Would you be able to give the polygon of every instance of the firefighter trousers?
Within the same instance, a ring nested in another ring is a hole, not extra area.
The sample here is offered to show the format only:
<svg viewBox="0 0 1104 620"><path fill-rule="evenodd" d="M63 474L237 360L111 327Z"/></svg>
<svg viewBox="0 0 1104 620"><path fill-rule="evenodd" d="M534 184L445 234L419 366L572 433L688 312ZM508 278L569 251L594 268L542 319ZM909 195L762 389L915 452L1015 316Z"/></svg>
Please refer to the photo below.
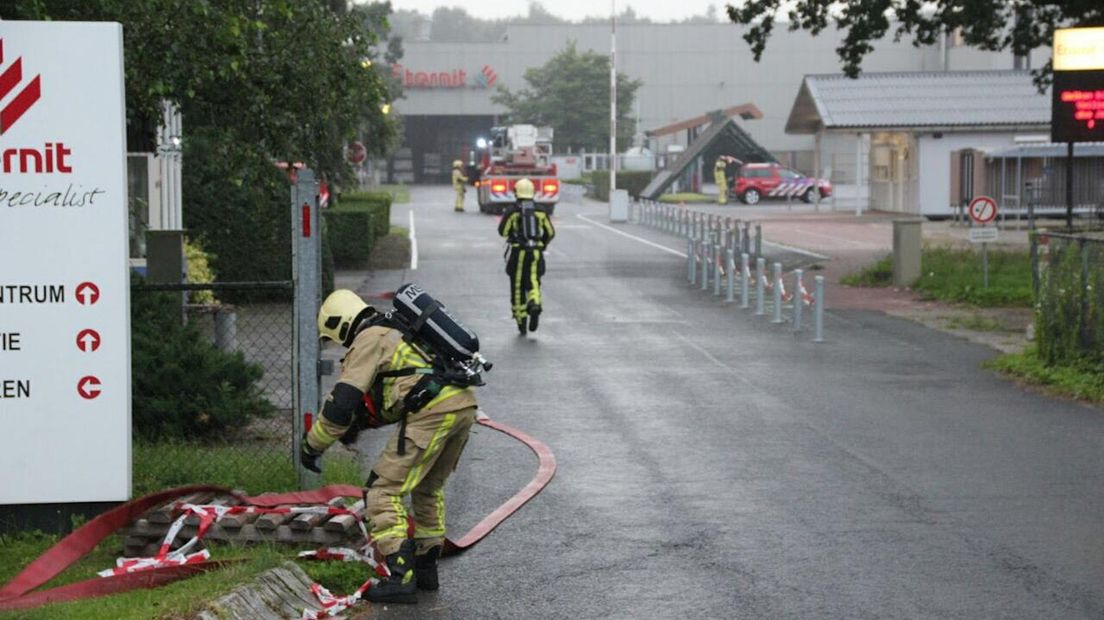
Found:
<svg viewBox="0 0 1104 620"><path fill-rule="evenodd" d="M510 279L511 301L512 312L515 319L520 319L527 316L527 306L531 302L541 305L540 280L545 271L545 263L542 250L537 248L530 249L517 247L511 247L507 261L506 272Z"/></svg>
<svg viewBox="0 0 1104 620"><path fill-rule="evenodd" d="M421 411L407 418L405 450L403 456L398 453L399 429L393 434L372 469L373 478L367 490L366 516L372 537L381 553L388 555L397 552L403 541L410 537L408 515L413 519L413 537L416 541L418 554L443 543L446 535L444 486L448 478L455 469L468 439L470 429L476 418L476 407L445 412ZM409 496L411 511L407 510L403 500Z"/></svg>
<svg viewBox="0 0 1104 620"><path fill-rule="evenodd" d="M462 185L456 185L454 187L456 195L455 211L464 211L464 200L466 188Z"/></svg>

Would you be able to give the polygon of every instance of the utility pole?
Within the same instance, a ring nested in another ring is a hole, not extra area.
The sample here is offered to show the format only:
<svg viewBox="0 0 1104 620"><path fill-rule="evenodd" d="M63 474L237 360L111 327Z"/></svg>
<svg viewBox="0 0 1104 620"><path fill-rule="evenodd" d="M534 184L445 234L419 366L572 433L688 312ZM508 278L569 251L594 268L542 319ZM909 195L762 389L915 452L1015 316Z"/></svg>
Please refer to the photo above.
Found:
<svg viewBox="0 0 1104 620"><path fill-rule="evenodd" d="M610 64L610 136L609 159L609 194L612 200L616 187L617 149L616 145L617 127L617 99L616 76L616 23L615 0L611 0L611 41Z"/></svg>

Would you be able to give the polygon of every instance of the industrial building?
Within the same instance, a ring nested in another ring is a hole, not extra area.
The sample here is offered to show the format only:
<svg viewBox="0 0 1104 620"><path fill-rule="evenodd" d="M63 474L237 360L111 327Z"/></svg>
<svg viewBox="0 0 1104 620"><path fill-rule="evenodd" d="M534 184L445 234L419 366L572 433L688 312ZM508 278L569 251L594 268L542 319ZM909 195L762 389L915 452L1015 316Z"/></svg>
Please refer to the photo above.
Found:
<svg viewBox="0 0 1104 620"><path fill-rule="evenodd" d="M932 156L921 171L918 156L932 142L955 132L937 123L931 126L836 126L809 118L809 105L817 107L816 84L835 84L834 96L846 98L851 82L839 76L839 34L830 30L817 37L777 27L760 63L754 61L740 26L729 24L642 24L617 27L617 70L642 82L634 106L641 140L645 131L748 102L762 111L762 118L737 121L743 130L784 164L811 175L826 176L843 188L840 199L845 201L849 183L857 208L875 207L917 213L948 209L948 204L916 186L915 177L937 168L951 170ZM404 83L404 97L394 104L404 122L404 143L387 166L391 180L420 183L445 182L452 159L466 159L474 141L495 124L504 110L491 100L499 85L515 91L524 87L524 70L542 65L573 40L580 51L610 52L609 24L563 25L511 25L500 41L492 43L452 43L404 40L405 55L392 71ZM892 92L901 82L877 84L877 74L926 75L939 84L939 73L970 71L983 80L970 92L979 93L994 78L1022 97L1026 117L1000 126L971 126L956 148L1010 148L1022 141L1046 138L1040 111L1050 99L1032 90L1030 73L1012 70L1041 66L1049 57L1049 50L1039 50L1029 59L968 48L952 35L937 45L917 47L907 40L878 42L863 64L865 78L854 84L865 109L901 106L901 98ZM686 146L687 132L644 141L643 145L658 157ZM929 117L948 111L946 105L931 97L923 99ZM905 162L887 171L884 157ZM590 165L605 165L600 157L587 159ZM892 188L885 188L884 174L891 174ZM985 136L978 145L970 143L980 133Z"/></svg>

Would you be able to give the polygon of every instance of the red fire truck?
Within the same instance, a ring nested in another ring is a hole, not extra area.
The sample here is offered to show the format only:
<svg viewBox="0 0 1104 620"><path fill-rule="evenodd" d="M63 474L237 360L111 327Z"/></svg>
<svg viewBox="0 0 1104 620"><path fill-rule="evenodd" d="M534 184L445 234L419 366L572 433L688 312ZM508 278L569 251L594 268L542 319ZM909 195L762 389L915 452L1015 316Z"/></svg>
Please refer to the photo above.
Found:
<svg viewBox="0 0 1104 620"><path fill-rule="evenodd" d="M534 201L538 207L552 214L559 197L559 183L555 164L551 161L553 132L552 128L521 124L491 129L490 139L480 138L477 143L476 160L472 167L470 178L475 186L480 212L501 214L508 205L516 201L513 191L515 182L523 177L533 181L535 192Z"/></svg>

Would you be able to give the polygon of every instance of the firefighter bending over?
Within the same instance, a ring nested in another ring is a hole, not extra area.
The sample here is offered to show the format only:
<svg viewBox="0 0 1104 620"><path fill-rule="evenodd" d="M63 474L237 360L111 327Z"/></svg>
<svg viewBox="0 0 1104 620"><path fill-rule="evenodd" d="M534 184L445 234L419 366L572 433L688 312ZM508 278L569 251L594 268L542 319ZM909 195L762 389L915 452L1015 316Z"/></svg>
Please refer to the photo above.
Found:
<svg viewBox="0 0 1104 620"><path fill-rule="evenodd" d="M459 160L455 160L452 164L453 169L451 178L453 187L456 194L455 211L460 212L464 212L464 198L466 190L466 184L469 180L462 170L463 163Z"/></svg>
<svg viewBox="0 0 1104 620"><path fill-rule="evenodd" d="M506 210L500 221L498 229L500 235L506 238L509 244L506 269L510 282L512 312L520 334L537 330L542 307L540 280L545 270L543 251L555 236L555 230L546 212L537 208L534 202L534 186L531 180L524 178L516 182L514 190L517 202Z"/></svg>
<svg viewBox="0 0 1104 620"><path fill-rule="evenodd" d="M300 460L305 467L319 473L319 458L334 442L354 443L359 430L400 423L374 464L367 482L365 516L377 547L386 558L391 575L367 590L367 599L379 602L416 603L416 589L436 590L438 586L437 563L446 536L444 484L456 466L475 418L477 403L471 388L433 382L434 374L413 374L411 370L432 367L424 351L404 339L400 330L377 323L383 315L350 290L336 290L324 300L318 316L320 336L347 347L338 382L327 397L318 420L303 439ZM408 538L407 511L402 500L409 495L414 525L413 538Z"/></svg>

